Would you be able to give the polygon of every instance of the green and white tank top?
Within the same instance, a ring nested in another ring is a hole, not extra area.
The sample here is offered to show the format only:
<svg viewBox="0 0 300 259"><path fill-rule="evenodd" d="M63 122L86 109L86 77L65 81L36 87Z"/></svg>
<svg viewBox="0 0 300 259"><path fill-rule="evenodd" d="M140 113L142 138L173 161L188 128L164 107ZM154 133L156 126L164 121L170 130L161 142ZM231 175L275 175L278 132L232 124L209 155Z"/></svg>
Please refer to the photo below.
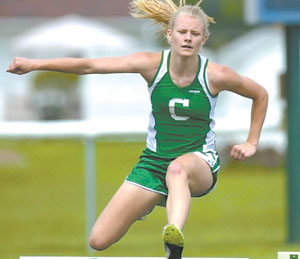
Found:
<svg viewBox="0 0 300 259"><path fill-rule="evenodd" d="M152 110L150 114L147 139L147 148L162 156L171 157L175 157L189 152L200 151L202 152L215 151L215 135L213 128L215 124L214 119L214 114L217 98L210 93L209 84L207 77L207 67L208 59L199 55L199 67L198 72L193 82L189 85L185 87L179 87L172 81L169 70L169 62L171 54L171 50L166 50L162 52L161 63L151 84L148 88L152 106Z"/></svg>

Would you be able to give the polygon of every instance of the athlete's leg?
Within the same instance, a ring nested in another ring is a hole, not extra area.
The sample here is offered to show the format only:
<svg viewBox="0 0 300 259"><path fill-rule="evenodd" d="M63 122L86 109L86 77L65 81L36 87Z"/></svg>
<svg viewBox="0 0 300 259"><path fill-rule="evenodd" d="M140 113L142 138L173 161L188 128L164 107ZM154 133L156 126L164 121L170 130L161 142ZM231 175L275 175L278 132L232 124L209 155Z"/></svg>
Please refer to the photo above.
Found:
<svg viewBox="0 0 300 259"><path fill-rule="evenodd" d="M201 195L210 189L213 184L213 178L211 169L202 157L199 156L194 153L190 153L179 157L170 163L167 172L166 181L168 189L167 210L168 222L169 224L164 227L163 234L163 239L165 244L166 258L169 259L181 259L184 243L184 239L182 231L189 212L190 204L192 195Z"/></svg>
<svg viewBox="0 0 300 259"><path fill-rule="evenodd" d="M123 183L122 185L100 215L95 224L91 232L89 241L92 248L99 250L103 250L119 240L127 231L132 224L138 219L143 216L157 204L161 199L163 195L150 191L129 183Z"/></svg>
<svg viewBox="0 0 300 259"><path fill-rule="evenodd" d="M189 153L179 157L170 164L168 168L166 179L168 190L167 210L168 220L168 224L173 224L182 230L184 226L189 211L191 199L191 195L199 195L205 192L210 189L213 183L213 179L212 172L210 167L203 158L194 153Z"/></svg>

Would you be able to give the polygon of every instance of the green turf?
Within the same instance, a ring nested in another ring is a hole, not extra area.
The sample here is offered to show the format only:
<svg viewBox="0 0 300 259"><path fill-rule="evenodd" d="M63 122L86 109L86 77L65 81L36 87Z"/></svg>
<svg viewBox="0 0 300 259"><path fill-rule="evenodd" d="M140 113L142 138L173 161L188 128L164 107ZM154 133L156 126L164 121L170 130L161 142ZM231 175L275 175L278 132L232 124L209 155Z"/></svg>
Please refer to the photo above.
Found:
<svg viewBox="0 0 300 259"><path fill-rule="evenodd" d="M132 256L163 256L163 247L161 239L161 231L166 221L165 209L159 207L143 221L136 223L122 240L104 252L96 252L86 251L84 177L84 146L81 140L33 140L29 141L15 140L0 140L0 195L1 199L0 222L0 258L15 259L22 255ZM254 259L268 259L275 258L278 250L300 250L300 244L287 245L285 241L287 236L286 229L286 182L284 168L266 168L255 165L244 165L240 163L234 163L229 167L223 168L220 173L217 188L210 194L202 198L193 199L190 217L184 230L185 242L184 257L209 256L230 257L247 256ZM97 141L97 212L99 213L122 182L136 161L144 146L143 142L102 141Z"/></svg>

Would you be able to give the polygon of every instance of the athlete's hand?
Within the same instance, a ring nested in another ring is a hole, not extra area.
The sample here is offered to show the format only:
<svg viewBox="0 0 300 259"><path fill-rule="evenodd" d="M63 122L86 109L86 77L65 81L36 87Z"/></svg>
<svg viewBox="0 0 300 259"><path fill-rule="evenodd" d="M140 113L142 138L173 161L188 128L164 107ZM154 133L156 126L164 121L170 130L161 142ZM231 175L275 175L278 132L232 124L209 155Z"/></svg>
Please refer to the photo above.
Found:
<svg viewBox="0 0 300 259"><path fill-rule="evenodd" d="M8 72L20 75L25 74L33 70L32 64L32 60L30 59L20 57L16 57L9 66L6 72Z"/></svg>
<svg viewBox="0 0 300 259"><path fill-rule="evenodd" d="M248 142L247 143L236 145L234 145L230 153L231 157L236 160L243 161L248 158L252 156L256 153L257 147L257 145L252 144Z"/></svg>

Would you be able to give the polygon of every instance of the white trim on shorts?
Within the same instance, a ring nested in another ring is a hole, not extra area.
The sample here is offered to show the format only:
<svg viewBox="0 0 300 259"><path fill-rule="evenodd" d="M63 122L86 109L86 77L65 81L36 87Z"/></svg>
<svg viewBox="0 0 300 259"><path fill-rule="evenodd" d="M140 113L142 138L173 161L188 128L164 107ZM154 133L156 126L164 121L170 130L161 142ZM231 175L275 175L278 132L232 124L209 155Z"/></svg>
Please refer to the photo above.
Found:
<svg viewBox="0 0 300 259"><path fill-rule="evenodd" d="M217 168L213 169L216 163L217 163L218 157L217 155L213 156L214 155L208 152L202 153L204 152L196 151L195 151L193 152L192 153L197 155L203 159L205 160L205 161L210 167L212 171L212 173L217 173L220 168L220 165L217 166ZM215 153L215 151L213 151L211 152Z"/></svg>
<svg viewBox="0 0 300 259"><path fill-rule="evenodd" d="M146 190L151 191L156 193L161 194L165 196L168 196L168 194L163 192L157 191L157 190L146 187L143 185L139 184L135 182L130 181L126 179L124 182L127 183L140 187Z"/></svg>

